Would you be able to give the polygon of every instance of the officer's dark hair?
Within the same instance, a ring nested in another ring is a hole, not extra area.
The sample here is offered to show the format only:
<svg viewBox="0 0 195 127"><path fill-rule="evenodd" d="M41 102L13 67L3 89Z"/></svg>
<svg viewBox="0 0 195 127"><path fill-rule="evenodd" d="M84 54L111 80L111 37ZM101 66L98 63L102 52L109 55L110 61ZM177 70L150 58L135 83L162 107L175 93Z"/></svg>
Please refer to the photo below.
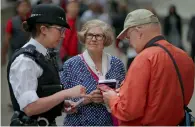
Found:
<svg viewBox="0 0 195 127"><path fill-rule="evenodd" d="M34 38L38 36L39 36L40 32L41 32L40 29L41 26L46 26L47 27L52 25L53 24L39 23L34 24L31 26L29 26L27 22L28 21L24 21L22 25L23 25L23 27L24 31L29 32L30 32L32 37Z"/></svg>

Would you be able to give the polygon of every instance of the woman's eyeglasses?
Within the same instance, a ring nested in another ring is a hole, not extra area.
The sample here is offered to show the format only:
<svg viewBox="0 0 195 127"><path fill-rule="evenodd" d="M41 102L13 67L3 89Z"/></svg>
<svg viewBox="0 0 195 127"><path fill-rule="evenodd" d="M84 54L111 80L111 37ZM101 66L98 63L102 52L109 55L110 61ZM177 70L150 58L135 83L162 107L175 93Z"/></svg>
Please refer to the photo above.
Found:
<svg viewBox="0 0 195 127"><path fill-rule="evenodd" d="M86 36L86 39L90 39L91 40L94 36L96 40L101 41L103 40L105 36L102 34L96 34L88 33L84 36Z"/></svg>

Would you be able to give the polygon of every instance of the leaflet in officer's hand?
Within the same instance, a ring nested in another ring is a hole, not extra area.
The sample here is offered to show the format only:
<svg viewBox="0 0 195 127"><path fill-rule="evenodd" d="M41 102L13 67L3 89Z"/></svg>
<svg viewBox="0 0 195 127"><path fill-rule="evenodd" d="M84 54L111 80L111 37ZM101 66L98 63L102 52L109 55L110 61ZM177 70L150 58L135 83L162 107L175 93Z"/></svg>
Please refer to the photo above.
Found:
<svg viewBox="0 0 195 127"><path fill-rule="evenodd" d="M83 103L85 99L83 98L78 101L74 103L73 107L69 107L65 110L69 111L73 108L77 108L83 105Z"/></svg>
<svg viewBox="0 0 195 127"><path fill-rule="evenodd" d="M116 89L118 86L117 81L114 79L106 79L104 80L99 80L98 83L98 87L99 89L105 91L103 90Z"/></svg>

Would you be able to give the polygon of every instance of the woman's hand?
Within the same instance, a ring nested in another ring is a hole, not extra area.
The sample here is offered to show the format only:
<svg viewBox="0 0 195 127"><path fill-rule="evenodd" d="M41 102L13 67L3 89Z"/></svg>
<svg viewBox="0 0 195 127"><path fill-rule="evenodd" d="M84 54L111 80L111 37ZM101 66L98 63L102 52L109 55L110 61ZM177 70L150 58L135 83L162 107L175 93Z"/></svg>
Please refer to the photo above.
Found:
<svg viewBox="0 0 195 127"><path fill-rule="evenodd" d="M98 89L95 90L91 92L91 93L84 96L83 95L84 99L85 99L83 104L85 104L85 105L93 102L96 103L102 103L103 101L103 97L102 92Z"/></svg>
<svg viewBox="0 0 195 127"><path fill-rule="evenodd" d="M97 89L93 91L89 94L90 96L91 101L95 103L102 103L103 101L103 97L102 92L98 89Z"/></svg>

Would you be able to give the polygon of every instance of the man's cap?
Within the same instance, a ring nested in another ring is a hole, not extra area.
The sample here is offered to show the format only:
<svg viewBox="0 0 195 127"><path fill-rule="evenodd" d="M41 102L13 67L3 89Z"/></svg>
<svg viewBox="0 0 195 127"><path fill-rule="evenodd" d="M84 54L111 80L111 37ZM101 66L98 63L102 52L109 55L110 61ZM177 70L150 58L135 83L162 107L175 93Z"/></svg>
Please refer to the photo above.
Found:
<svg viewBox="0 0 195 127"><path fill-rule="evenodd" d="M157 17L150 11L146 9L139 9L135 10L129 13L126 17L124 24L124 28L122 32L117 36L117 39L121 39L120 40L124 38L125 37L125 33L128 28L137 26L151 23L159 23L159 21Z"/></svg>
<svg viewBox="0 0 195 127"><path fill-rule="evenodd" d="M28 25L31 26L37 23L43 23L55 25L64 26L62 27L70 28L70 27L67 22L66 20L65 11L60 7L56 5L52 4L40 4L36 6L35 6L32 11L31 15L27 20Z"/></svg>

